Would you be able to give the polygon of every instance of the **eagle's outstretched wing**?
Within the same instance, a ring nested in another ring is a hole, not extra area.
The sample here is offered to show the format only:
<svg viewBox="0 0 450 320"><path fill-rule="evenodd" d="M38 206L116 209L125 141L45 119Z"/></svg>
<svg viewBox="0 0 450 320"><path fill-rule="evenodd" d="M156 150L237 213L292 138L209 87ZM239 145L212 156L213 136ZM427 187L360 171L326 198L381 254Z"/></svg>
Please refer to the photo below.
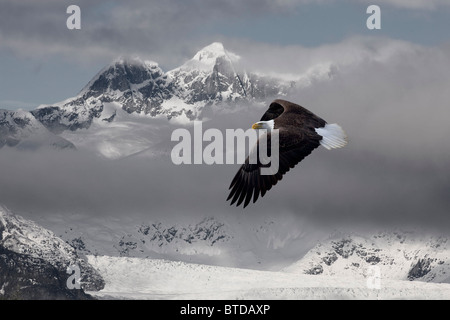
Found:
<svg viewBox="0 0 450 320"><path fill-rule="evenodd" d="M320 145L320 136L316 135L307 135L300 132L291 132L284 130L280 130L279 136L278 171L268 175L261 175L261 167L269 168L271 164L262 165L258 155L254 158L258 161L254 164L249 163L250 155L245 161L236 174L229 187L231 190L227 200L232 199L231 205L236 202L237 207L244 201L244 209L252 199L255 203L259 196L263 197L268 190L269 190L281 180L284 174L294 167ZM272 152L270 151L271 142L271 134L267 133L267 154L270 158ZM257 147L251 152L258 152L259 148L260 138L257 143Z"/></svg>
<svg viewBox="0 0 450 320"><path fill-rule="evenodd" d="M328 125L326 121L304 108L288 101L277 99L271 103L268 109L261 118L261 121L268 121L273 120L273 128L279 130L279 141L278 160L278 171L272 173L268 175L261 175L261 169L271 167L271 163L263 165L264 161L260 161L258 153L254 158L251 154L237 172L229 187L231 190L227 200L231 200L232 206L235 202L237 206L244 202L244 209L252 199L255 203L259 196L263 197L265 193L281 180L284 174L293 168L316 148L321 145L329 149L341 147L346 144L346 136L343 130L336 124ZM271 138L272 134L268 131L267 136L267 155L271 158ZM261 137L251 152L258 152L260 148ZM257 163L250 163L249 159L257 159Z"/></svg>

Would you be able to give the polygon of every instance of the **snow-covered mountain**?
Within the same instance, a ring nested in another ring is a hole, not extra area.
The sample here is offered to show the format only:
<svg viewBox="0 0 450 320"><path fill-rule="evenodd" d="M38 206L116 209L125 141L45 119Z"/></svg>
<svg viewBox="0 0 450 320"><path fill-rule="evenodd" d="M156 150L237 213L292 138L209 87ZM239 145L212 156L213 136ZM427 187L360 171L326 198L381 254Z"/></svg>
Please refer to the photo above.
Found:
<svg viewBox="0 0 450 320"><path fill-rule="evenodd" d="M112 239L108 239L108 243L102 243L94 239L93 235L89 234L85 229L74 226L65 229L61 234L61 238L63 238L81 253L86 254L106 254L133 257L146 257L158 255L172 256L177 255L219 255L224 248L223 244L228 244L233 237L233 231L224 223L212 218L204 218L197 223L185 224L171 224L164 222L156 222L144 223L130 227L125 227L115 234L112 230L117 228L111 222L105 227L111 230Z"/></svg>
<svg viewBox="0 0 450 320"><path fill-rule="evenodd" d="M284 269L284 271L314 275L360 277L365 275L376 266L382 279L411 280L442 283L450 283L450 248L448 238L430 235L426 236L416 232L394 231L367 235L352 234L344 235L335 235L326 241L320 242L313 248L299 261Z"/></svg>
<svg viewBox="0 0 450 320"><path fill-rule="evenodd" d="M213 218L206 218L195 224L190 224L186 226L177 224L168 226L160 222L149 224L143 224L137 228L137 234L127 234L122 236L118 244L115 245L120 255L130 256L137 256L136 251L142 252L146 252L172 253L177 252L188 255L197 254L218 254L221 252L217 248L219 243L225 243L232 238L232 231L224 224ZM135 251L134 255L132 251Z"/></svg>
<svg viewBox="0 0 450 320"><path fill-rule="evenodd" d="M0 212L0 298L47 299L61 298L78 299L90 298L84 292L68 289L66 282L68 275L65 269L67 265L78 264L82 272L82 282L88 294L98 298L181 299L351 299L448 299L450 291L449 282L449 251L447 238L421 235L411 232L384 232L371 235L349 234L336 234L325 240L319 241L305 254L300 253L300 244L306 240L301 233L285 235L284 241L274 240L277 236L274 220L250 229L240 223L226 223L215 218L202 219L198 223L174 224L157 222L140 224L131 229L123 227L123 221L116 221L117 227L110 223L103 223L103 230L89 221L85 225L70 225L64 236L66 243L52 232L1 207ZM270 259L275 260L283 256L289 243L293 243L300 260L290 266L279 269L267 268L269 261L259 268L254 266L242 268L243 264L229 265L231 260L248 259L253 254L264 260L259 254L271 252ZM372 287L369 281L373 274L367 271L372 267L379 268L380 287ZM258 245L264 248L258 251Z"/></svg>
<svg viewBox="0 0 450 320"><path fill-rule="evenodd" d="M103 288L104 282L99 273L91 267L85 258L79 256L75 249L56 236L50 231L32 222L10 212L7 208L0 206L0 298L13 299L83 299L90 298L81 290L68 288L67 283L68 279L72 273L67 272L67 267L76 266L80 269L80 285L83 290L99 290Z"/></svg>
<svg viewBox="0 0 450 320"><path fill-rule="evenodd" d="M105 115L105 104L115 102L118 108L130 113L140 113L156 117L161 103L173 95L169 79L155 62L143 61L138 58L119 58L101 70L81 91L77 96L53 105L43 105L32 111L33 115L52 132L59 133L65 130L76 130L89 128L95 118L107 123L114 121L115 113Z"/></svg>
<svg viewBox="0 0 450 320"><path fill-rule="evenodd" d="M62 239L75 248L81 255L101 255L142 258L158 258L222 266L277 270L297 260L307 252L322 235L309 233L307 226L295 226L287 230L285 222L263 221L249 221L244 217L237 218L199 217L182 221L182 219L169 220L160 218L139 218L135 216L113 217L109 218L91 217L84 215L44 217L37 222L54 231Z"/></svg>
<svg viewBox="0 0 450 320"><path fill-rule="evenodd" d="M33 149L41 147L50 147L58 149L74 149L75 147L71 142L59 136L52 133L29 112L22 110L11 111L7 110L0 110L0 148L4 146L11 147L15 147L23 149Z"/></svg>
<svg viewBox="0 0 450 320"><path fill-rule="evenodd" d="M295 82L285 82L280 79L249 73L236 69L235 64L239 61L239 56L226 50L222 44L216 42L202 49L191 59L181 66L167 72L163 71L156 62L142 60L137 57L129 58L121 57L100 71L81 91L77 96L53 105L44 105L33 111L33 115L52 132L59 133L65 130L76 130L82 128L89 128L95 118L108 122L113 122L118 110L104 112L106 104L114 103L116 109L123 110L130 114L138 114L150 117L164 117L168 119L177 118L191 120L200 118L202 109L206 106L223 102L230 103L247 100L260 100L273 96L285 95L291 88L295 86Z"/></svg>
<svg viewBox="0 0 450 320"><path fill-rule="evenodd" d="M296 82L245 71L239 63L240 57L224 48L223 44L216 42L203 48L189 60L180 66L166 72L160 68L156 62L142 60L137 57L120 57L104 68L82 89L78 95L55 104L40 106L26 115L27 119L32 118L29 123L16 123L12 126L7 127L0 122L0 146L7 144L12 145L21 141L19 135L10 135L14 130L34 132L39 136L43 129L35 130L37 126L43 126L56 136L64 132L74 132L91 127L94 123L103 128L114 127L114 122L120 119L133 122L135 118L126 117L126 115L137 115L149 120L159 118L186 122L202 118L202 112L205 107L227 104L235 105L240 102L267 102L267 99L286 95L296 86ZM305 75L299 75L298 85L303 86ZM4 111L0 121L5 122L5 113L12 112Z"/></svg>
<svg viewBox="0 0 450 320"><path fill-rule="evenodd" d="M425 282L450 283L450 250L448 238L415 231L399 231L372 233L341 233L328 236L322 233L309 233L306 225L297 229L282 224L275 219L261 223L231 220L224 220L210 217L186 224L156 221L138 224L119 222L105 222L100 226L91 221L88 228L67 222L66 228L59 228L60 236L82 253L87 255L91 254L143 258L159 258L226 266L235 266L323 276L365 277L374 266L378 268L383 279L421 281Z"/></svg>
<svg viewBox="0 0 450 320"><path fill-rule="evenodd" d="M238 265L256 265L257 258L264 259L246 250L258 250L241 243L242 233L236 238L237 233L236 226L232 227L227 223L216 218L209 217L187 223L170 223L166 221L149 221L138 224L128 223L124 221L98 221L91 219L87 222L88 226L75 221L64 226L60 226L53 224L58 231L58 235L83 255L102 255L147 258L160 258L210 264L231 266ZM252 233L244 236L252 237Z"/></svg>
<svg viewBox="0 0 450 320"><path fill-rule="evenodd" d="M216 42L204 48L195 54L193 58L177 68L168 72L169 77L173 80L175 87L179 88L177 97L189 105L201 104L199 105L212 104L222 102L236 102L246 100L262 100L266 98L286 94L290 88L295 86L295 82L286 83L282 80L243 71L236 67L240 59L238 55L228 51L224 47L222 43Z"/></svg>

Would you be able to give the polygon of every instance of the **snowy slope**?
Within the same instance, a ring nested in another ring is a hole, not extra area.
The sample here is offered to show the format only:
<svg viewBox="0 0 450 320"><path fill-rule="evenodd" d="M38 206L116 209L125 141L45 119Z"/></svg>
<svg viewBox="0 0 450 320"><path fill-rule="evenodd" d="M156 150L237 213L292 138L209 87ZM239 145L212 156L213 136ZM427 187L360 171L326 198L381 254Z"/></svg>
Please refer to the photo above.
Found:
<svg viewBox="0 0 450 320"><path fill-rule="evenodd" d="M289 224L289 218L283 221L269 220L245 219L245 217L234 218L200 217L186 221L179 219L152 219L130 215L121 217L96 218L83 215L46 217L38 222L52 230L61 238L73 246L82 254L146 258L157 258L214 265L272 270L278 270L296 261L310 249L323 234L309 228L307 224Z"/></svg>
<svg viewBox="0 0 450 320"><path fill-rule="evenodd" d="M415 232L394 231L392 232L382 232L375 234L353 234L333 236L329 239L318 244L313 248L299 261L284 269L284 271L303 274L334 276L338 275L352 277L363 276L371 266L377 266L383 278L402 280L415 280L429 282L450 283L450 251L449 242L447 238Z"/></svg>
<svg viewBox="0 0 450 320"><path fill-rule="evenodd" d="M10 147L16 147L22 149L35 149L43 147L48 147L60 149L71 149L75 148L73 144L63 138L52 133L43 126L29 111L19 110L14 111L4 110L0 110L0 148L5 146Z"/></svg>
<svg viewBox="0 0 450 320"><path fill-rule="evenodd" d="M60 136L76 145L78 150L87 151L101 156L108 159L119 159L150 149L155 153L158 153L158 148L153 148L160 138L165 127L170 124L158 120L148 121L140 116L135 114L131 115L121 109L121 105L116 102L103 103L102 117L98 118L93 118L89 129L83 129L74 131L68 130L63 131ZM104 120L113 117L114 121L109 122Z"/></svg>
<svg viewBox="0 0 450 320"><path fill-rule="evenodd" d="M299 299L450 299L450 284L440 284L394 280L382 280L378 289L368 285L368 279L364 277L355 277L299 275L287 272L262 271L246 269L221 267L153 259L114 257L101 257L89 256L89 261L104 277L106 284L104 290L90 293L99 298L152 299Z"/></svg>
<svg viewBox="0 0 450 320"><path fill-rule="evenodd" d="M241 79L245 74L240 75L236 72L234 64L241 58L235 54L227 51L222 44L216 42L198 51L193 58L185 63L183 65L168 72L168 74L173 80L176 86L180 88L178 97L190 104L200 107L206 103L219 102L223 101L228 102L232 102L238 99L245 99L247 94L245 86Z"/></svg>
<svg viewBox="0 0 450 320"><path fill-rule="evenodd" d="M340 233L329 236L325 232L311 231L307 224L291 223L274 219L265 221L210 217L183 223L172 223L161 220L144 220L140 223L134 219L128 220L124 218L96 221L92 219L82 219L70 222L66 220L64 225L52 224L58 231L58 235L76 247L81 253L143 258L158 258L214 265L240 267L267 270L280 270L293 273L326 276L365 277L372 267L378 268L384 279L446 283L450 281L450 252L447 238L417 231L413 232L399 231L372 233Z"/></svg>
<svg viewBox="0 0 450 320"><path fill-rule="evenodd" d="M5 207L0 205L0 248L2 252L0 261L16 261L17 265L25 261L25 265L30 265L35 266L37 260L39 265L47 264L52 267L42 267L42 272L39 276L44 278L47 277L53 277L58 273L64 275L64 280L68 277L66 271L69 266L76 265L82 270L81 281L82 288L88 288L92 290L103 288L103 281L99 275L87 262L84 258L80 257L74 248L59 238L55 236L53 232L38 225L34 222L12 213ZM5 286L16 280L7 277L4 283L0 284ZM25 269L17 272L25 276L29 271ZM2 276L9 273L1 267ZM49 270L50 274L45 274L45 270Z"/></svg>

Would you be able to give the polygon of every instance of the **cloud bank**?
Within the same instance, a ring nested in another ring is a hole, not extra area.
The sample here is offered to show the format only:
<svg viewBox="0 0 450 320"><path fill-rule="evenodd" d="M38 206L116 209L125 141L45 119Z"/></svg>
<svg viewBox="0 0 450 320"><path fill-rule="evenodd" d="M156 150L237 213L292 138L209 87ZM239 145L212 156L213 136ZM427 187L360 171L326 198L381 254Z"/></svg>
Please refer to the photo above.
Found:
<svg viewBox="0 0 450 320"><path fill-rule="evenodd" d="M66 21L69 15L65 11L72 2L55 0L35 1L12 1L2 0L0 14L0 49L12 52L20 57L45 59L51 56L63 57L71 62L89 64L93 61L107 61L123 54L135 54L158 61L165 65L174 65L192 54L198 48L211 41L211 36L205 29L236 21L245 21L253 18L282 13L288 15L303 9L303 6L315 5L336 4L335 0L325 1L300 0L260 1L228 1L223 0L207 1L202 0L182 1L177 0L157 1L134 0L123 3L107 1L94 1L81 0L76 3L81 9L81 30L74 31L66 29ZM449 8L449 2L444 0L383 0L378 3L383 6L409 9L421 12ZM352 0L347 3L358 5L373 3L363 0Z"/></svg>
<svg viewBox="0 0 450 320"><path fill-rule="evenodd" d="M29 152L3 149L0 154L0 202L24 212L33 212L40 215L57 212L80 212L95 216L138 215L142 217L171 217L175 219L189 219L201 216L276 218L285 215L295 216L325 226L351 225L428 226L444 231L450 228L450 199L447 194L450 189L450 140L448 100L450 53L450 47L427 48L385 39L372 43L363 40L353 39L339 44L312 49L294 48L281 48L282 54L280 60L267 62L270 66L282 71L288 71L288 61L300 68L322 63L331 63L336 67L327 79L319 79L290 96L285 98L302 105L331 123L339 123L349 135L349 145L342 149L330 151L323 149L316 150L288 174L256 204L243 209L232 207L225 201L228 194L228 186L239 165L173 165L168 154L157 158L133 157L116 161L107 161L83 152ZM246 129L261 117L267 106L239 105L233 110L210 112L203 128L235 129L240 128ZM170 133L175 127L161 129L159 146L168 151L176 142L170 142ZM249 50L243 59L257 55ZM254 61L255 65L267 63L263 56L261 62ZM271 47L272 53L281 49ZM300 57L299 62L292 57Z"/></svg>

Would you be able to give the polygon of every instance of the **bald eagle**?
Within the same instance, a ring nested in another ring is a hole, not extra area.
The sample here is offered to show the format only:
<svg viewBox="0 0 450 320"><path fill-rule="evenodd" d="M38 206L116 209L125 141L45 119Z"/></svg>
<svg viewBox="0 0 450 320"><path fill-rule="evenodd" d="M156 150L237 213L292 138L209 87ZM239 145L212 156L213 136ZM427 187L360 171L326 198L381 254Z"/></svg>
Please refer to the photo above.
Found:
<svg viewBox="0 0 450 320"><path fill-rule="evenodd" d="M252 129L267 129L267 153L270 158L270 145L271 130L278 129L279 139L278 171L268 175L261 175L261 168L270 166L270 164L263 164L258 157L254 164L247 158L236 174L229 187L230 191L227 201L231 199L231 206L235 203L237 207L244 202L244 209L253 197L253 203L257 201L259 195L263 195L281 180L284 174L293 168L316 148L321 145L329 150L347 145L347 136L341 127L336 124L329 124L324 120L301 106L285 100L277 99L270 104L269 109L265 112L260 121L253 124ZM256 152L259 147L260 138L251 152Z"/></svg>

